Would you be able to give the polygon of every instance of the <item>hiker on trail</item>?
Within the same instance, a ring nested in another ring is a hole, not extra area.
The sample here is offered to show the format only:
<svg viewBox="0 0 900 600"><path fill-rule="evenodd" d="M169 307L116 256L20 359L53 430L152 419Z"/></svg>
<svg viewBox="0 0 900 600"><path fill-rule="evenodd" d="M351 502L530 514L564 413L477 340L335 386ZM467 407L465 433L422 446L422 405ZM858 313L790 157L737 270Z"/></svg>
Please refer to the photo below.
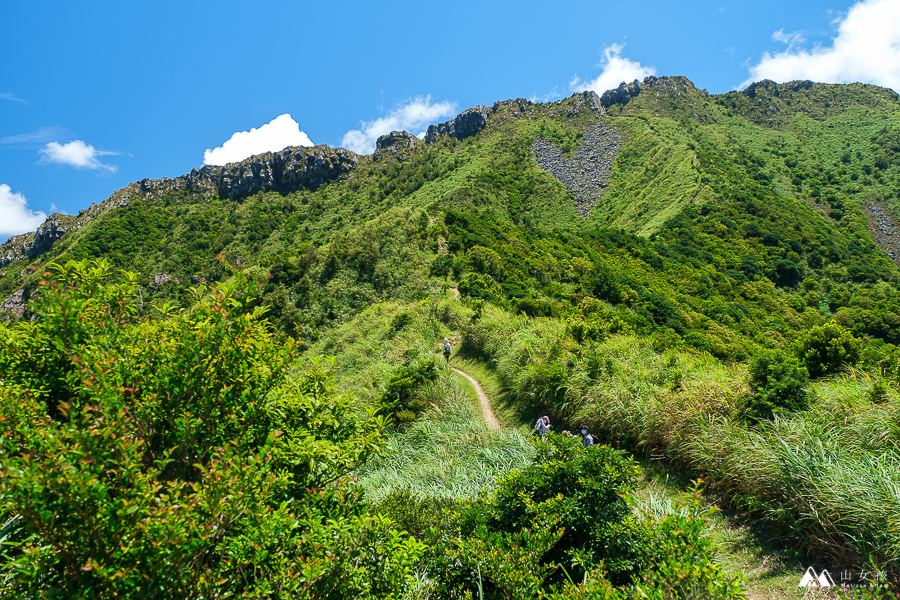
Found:
<svg viewBox="0 0 900 600"><path fill-rule="evenodd" d="M552 427L548 416L543 416L537 420L534 429L538 434L541 438L545 437Z"/></svg>
<svg viewBox="0 0 900 600"><path fill-rule="evenodd" d="M595 440L594 436L589 433L589 429L586 425L582 425L581 429L582 441L582 446L587 447L595 445Z"/></svg>
<svg viewBox="0 0 900 600"><path fill-rule="evenodd" d="M452 346L450 342L447 338L444 338L442 343L443 349L443 353L449 367L450 356L452 351Z"/></svg>

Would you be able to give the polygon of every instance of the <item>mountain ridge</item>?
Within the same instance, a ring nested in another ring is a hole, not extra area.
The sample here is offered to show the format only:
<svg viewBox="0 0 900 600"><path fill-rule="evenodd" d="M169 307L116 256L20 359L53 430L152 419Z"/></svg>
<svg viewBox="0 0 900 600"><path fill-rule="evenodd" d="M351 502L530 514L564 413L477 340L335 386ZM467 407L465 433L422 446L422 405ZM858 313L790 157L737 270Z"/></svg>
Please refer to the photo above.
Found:
<svg viewBox="0 0 900 600"><path fill-rule="evenodd" d="M98 214L128 201L140 187L143 192L159 194L197 191L202 196L211 194L214 188L220 197L238 198L261 191L294 191L306 185L316 186L355 168L360 156L347 149L318 145L310 151L303 147L289 147L277 152L268 152L222 166L206 165L174 178L142 179L113 192L106 200L83 209L75 216L54 212L35 231L11 236L0 244L0 269L17 260L32 259L44 253L64 235L80 228ZM575 112L583 105L601 114L611 107L623 109L643 91L645 97L652 91L658 99L660 94L677 97L698 92L704 97L711 96L704 90L699 90L684 76L648 76L642 81L624 82L598 96L595 92L577 92L564 100L548 103L551 106L575 99ZM490 109L481 104L465 110L449 121L429 126L424 141L431 145L439 136L466 137L475 134L486 126L487 119L503 107L513 109L513 116L517 118L535 103L522 98L494 102ZM766 102L763 110L774 113L782 110L771 100L780 98L784 92L817 91L841 86L837 84L822 84L803 79L779 84L771 80L765 79L752 83L745 90L712 96L726 101L734 97ZM897 102L899 96L891 90L864 84L849 84L866 89L881 90L871 96L882 95ZM379 144L399 131L380 136L373 157L376 161L380 156ZM302 160L306 160L302 173L296 170ZM813 118L823 118L819 112L814 112ZM830 106L827 100L823 102L826 111ZM694 113L694 119L707 118ZM329 171L334 168L340 169L338 174ZM593 207L592 203L584 212L583 216Z"/></svg>
<svg viewBox="0 0 900 600"><path fill-rule="evenodd" d="M196 260L197 252L222 255L239 266L271 261L273 254L301 252L307 243L321 248L338 231L359 226L394 206L433 212L454 208L497 211L515 223L548 230L607 226L649 237L690 207L719 206L731 195L757 195L747 210L774 197L813 208L826 219L815 227L869 228L868 245L875 239L896 262L896 240L883 223L898 211L887 194L898 187L894 166L900 138L889 126L872 137L876 156L857 168L862 153L835 155L842 143L826 136L835 119L850 123L858 112L876 128L880 112L889 123L896 111L897 94L874 86L760 81L742 91L711 96L681 76L644 78L603 93L583 92L543 105L519 98L469 108L447 122L431 126L421 142L407 132L393 132L379 138L373 155L359 155L338 147L289 148L220 167L205 166L178 177L136 181L73 216L53 214L35 232L12 237L0 246L0 296L20 298L16 315L28 299L29 271L15 266L63 257L120 255L119 266L129 266L130 257L148 256L140 269L156 289L160 282L207 279L212 262ZM803 144L807 135L820 136L822 149ZM599 147L587 164L579 155ZM173 243L182 257L171 264ZM139 206L132 218L124 215L135 202ZM171 235L183 228L179 242ZM822 170L829 159L836 167ZM585 132L604 131L600 138ZM882 197L868 190L884 189Z"/></svg>

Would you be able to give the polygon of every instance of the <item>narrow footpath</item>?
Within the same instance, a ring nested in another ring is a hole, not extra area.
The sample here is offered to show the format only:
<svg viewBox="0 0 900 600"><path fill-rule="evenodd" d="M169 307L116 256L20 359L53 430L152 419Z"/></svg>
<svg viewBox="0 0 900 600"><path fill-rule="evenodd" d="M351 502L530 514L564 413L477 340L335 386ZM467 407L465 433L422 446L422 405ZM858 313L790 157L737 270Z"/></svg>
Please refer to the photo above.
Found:
<svg viewBox="0 0 900 600"><path fill-rule="evenodd" d="M478 382L467 373L455 367L451 367L453 371L468 380L475 391L479 401L483 417L486 423L490 429L496 431L500 429L500 425L492 409L488 398Z"/></svg>

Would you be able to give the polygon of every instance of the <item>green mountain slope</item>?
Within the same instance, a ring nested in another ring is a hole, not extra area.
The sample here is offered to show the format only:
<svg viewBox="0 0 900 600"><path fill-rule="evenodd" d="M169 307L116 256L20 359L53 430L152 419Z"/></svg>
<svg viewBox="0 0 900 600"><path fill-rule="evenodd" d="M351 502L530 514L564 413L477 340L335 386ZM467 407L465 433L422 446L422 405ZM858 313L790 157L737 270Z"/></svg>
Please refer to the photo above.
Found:
<svg viewBox="0 0 900 600"><path fill-rule="evenodd" d="M897 93L874 86L760 82L743 91L711 96L682 77L659 77L541 105L518 99L476 107L430 129L422 141L403 131L384 136L370 157L328 147L291 148L223 167L204 167L180 178L137 182L75 216L53 215L38 231L0 244L0 296L5 316L25 320L42 271L52 262L98 258L137 274L137 315L157 320L195 303L191 288L232 277L231 264L256 281L269 324L298 339L300 352L334 354L338 384L399 422L393 446L410 448L423 432L449 429L428 420L462 419L468 412L449 404L435 374L434 343L451 336L460 354L496 379L511 413L527 423L538 414L550 414L560 429L586 423L605 440L635 453L646 452L708 480L717 494L777 528L791 546L839 564L863 565L870 558L897 575L900 462L896 384L900 381L900 237L900 113ZM404 494L402 474L387 460L370 468L368 496L395 500ZM466 493L447 492L440 502L477 496L485 477L464 477ZM421 478L442 478L439 446ZM458 465L478 464L462 451ZM477 448L494 448L486 437Z"/></svg>
<svg viewBox="0 0 900 600"><path fill-rule="evenodd" d="M259 265L276 275L269 285L283 284L294 307L317 322L351 314L367 303L429 289L421 264L438 255L446 213L469 215L478 226L495 221L520 236L575 235L609 226L644 238L609 245L634 256L636 244L650 269L636 287L655 286L653 274L703 287L723 275L731 288L762 277L796 297L792 304L802 312L809 290L796 287L806 278L827 281L825 293L835 296L822 316L849 304L858 285L894 280L897 271L866 230L874 209L890 220L895 207L897 98L893 92L872 87L760 83L743 92L711 97L682 78L651 78L603 95L582 94L548 105L516 100L470 110L453 121L433 129L425 143L403 134L382 140L374 157L319 147L264 155L224 168L205 168L178 179L135 183L85 213L92 218L79 229L53 239L80 217L52 216L42 236L20 236L5 243L0 295L9 296L22 287L25 301L35 280L25 266L104 255L116 266L138 271L149 301L177 298L190 284L223 276L216 255L242 267ZM558 294L527 273L528 281L508 282L507 305L524 297L553 301ZM449 237L450 252L458 260L475 246L490 248L497 243ZM559 285L572 287L567 296L585 293L571 276L550 276ZM353 289L328 291L324 305L315 295L336 279ZM604 156L582 156L587 141L606 146ZM503 280L517 277L500 264ZM682 311L715 316L688 305ZM557 169L545 149L556 151ZM662 291L678 303L677 293ZM452 268L459 277L466 266Z"/></svg>

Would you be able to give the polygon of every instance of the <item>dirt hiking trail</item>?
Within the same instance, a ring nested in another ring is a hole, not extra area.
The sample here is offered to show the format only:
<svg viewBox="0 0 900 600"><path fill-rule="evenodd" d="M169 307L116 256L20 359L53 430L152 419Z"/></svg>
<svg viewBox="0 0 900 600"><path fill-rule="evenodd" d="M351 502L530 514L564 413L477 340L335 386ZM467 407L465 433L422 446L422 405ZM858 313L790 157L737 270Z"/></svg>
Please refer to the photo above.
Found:
<svg viewBox="0 0 900 600"><path fill-rule="evenodd" d="M475 391L479 401L483 417L486 423L490 429L496 431L500 429L500 425L490 405L489 399L477 381L467 373L455 367L451 367L453 371L467 379Z"/></svg>

